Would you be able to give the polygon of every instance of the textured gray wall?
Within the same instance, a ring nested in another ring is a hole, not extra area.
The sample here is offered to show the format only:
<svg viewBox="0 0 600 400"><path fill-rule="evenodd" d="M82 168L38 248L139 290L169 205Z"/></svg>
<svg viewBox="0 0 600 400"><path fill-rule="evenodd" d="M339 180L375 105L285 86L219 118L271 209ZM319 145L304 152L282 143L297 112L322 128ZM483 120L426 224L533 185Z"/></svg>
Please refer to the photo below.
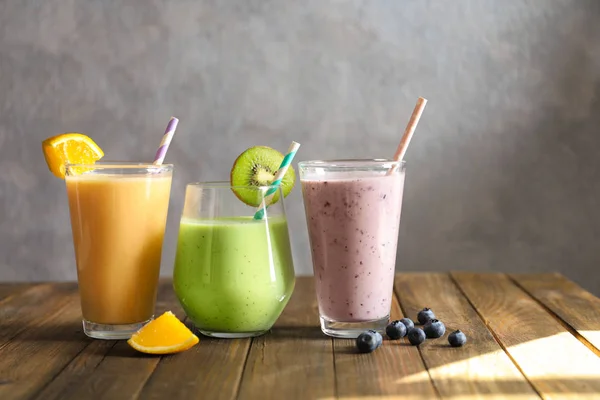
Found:
<svg viewBox="0 0 600 400"><path fill-rule="evenodd" d="M407 157L408 165L398 264L399 270L561 271L596 293L600 292L600 90L600 0L328 1L143 0L127 1L0 0L0 252L0 280L74 279L75 269L64 184L47 171L39 145L45 137L69 130L89 133L105 150L108 159L151 160L168 118L174 114L182 120L167 159L177 164L162 274L170 273L185 182L226 178L234 157L248 146L262 144L285 150L292 139L303 143L298 159L391 156L418 95L430 100ZM311 264L299 187L287 198L297 273L309 273Z"/></svg>

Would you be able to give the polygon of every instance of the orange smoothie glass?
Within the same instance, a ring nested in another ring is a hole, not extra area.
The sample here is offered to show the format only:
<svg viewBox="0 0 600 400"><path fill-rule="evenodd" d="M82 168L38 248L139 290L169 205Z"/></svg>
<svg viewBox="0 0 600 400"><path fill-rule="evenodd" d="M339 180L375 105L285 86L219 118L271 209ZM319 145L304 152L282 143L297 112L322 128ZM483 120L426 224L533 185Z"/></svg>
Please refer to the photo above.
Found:
<svg viewBox="0 0 600 400"><path fill-rule="evenodd" d="M153 317L160 269L162 248L169 203L173 166L165 164L161 165L129 163L107 163L100 162L89 165L67 165L65 178L69 204L83 320L84 331L87 336L99 339L127 339Z"/></svg>

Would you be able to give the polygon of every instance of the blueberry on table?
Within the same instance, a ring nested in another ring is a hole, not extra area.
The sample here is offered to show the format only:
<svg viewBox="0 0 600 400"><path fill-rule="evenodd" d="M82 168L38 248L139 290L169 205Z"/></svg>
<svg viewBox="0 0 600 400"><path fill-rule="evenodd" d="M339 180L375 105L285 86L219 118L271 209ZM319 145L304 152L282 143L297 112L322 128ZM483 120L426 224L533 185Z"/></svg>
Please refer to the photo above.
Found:
<svg viewBox="0 0 600 400"><path fill-rule="evenodd" d="M438 338L444 335L445 331L445 325L440 321L436 319L431 319L425 324L423 328L427 338Z"/></svg>
<svg viewBox="0 0 600 400"><path fill-rule="evenodd" d="M399 320L395 320L390 323L386 328L386 333L389 338L393 340L395 340L401 338L405 336L407 332L407 329L405 325Z"/></svg>
<svg viewBox="0 0 600 400"><path fill-rule="evenodd" d="M448 336L448 341L451 346L454 347L460 347L467 343L467 338L465 334L461 331L457 330L453 332Z"/></svg>
<svg viewBox="0 0 600 400"><path fill-rule="evenodd" d="M400 321L404 324L407 330L407 332L412 328L414 328L414 322L409 318L402 318Z"/></svg>
<svg viewBox="0 0 600 400"><path fill-rule="evenodd" d="M369 353L373 351L379 347L379 340L377 337L377 332L371 331L367 331L360 334L356 339L356 346L361 353Z"/></svg>
<svg viewBox="0 0 600 400"><path fill-rule="evenodd" d="M413 345L419 345L424 342L426 337L425 333L422 329L418 328L413 328L408 331L407 335L409 342Z"/></svg>
<svg viewBox="0 0 600 400"><path fill-rule="evenodd" d="M374 330L369 330L367 331L373 334L374 334L377 340L377 347L379 347L382 345L383 339L382 335L378 332Z"/></svg>
<svg viewBox="0 0 600 400"><path fill-rule="evenodd" d="M429 320L434 319L436 318L432 310L428 308L425 308L420 311L419 312L417 318L420 324L425 325Z"/></svg>

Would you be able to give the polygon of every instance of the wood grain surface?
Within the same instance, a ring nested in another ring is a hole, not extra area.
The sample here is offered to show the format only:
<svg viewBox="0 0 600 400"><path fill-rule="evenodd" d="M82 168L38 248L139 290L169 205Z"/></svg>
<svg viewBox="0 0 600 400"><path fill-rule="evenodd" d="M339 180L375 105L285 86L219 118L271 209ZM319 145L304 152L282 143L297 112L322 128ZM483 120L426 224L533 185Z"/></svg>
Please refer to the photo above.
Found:
<svg viewBox="0 0 600 400"><path fill-rule="evenodd" d="M239 394L239 399L268 399L320 397L330 397L334 395L335 381L332 347L332 340L321 333L317 324L318 314L313 279L299 277L296 282L294 293L288 305L270 334L253 339L252 344L244 372Z"/></svg>
<svg viewBox="0 0 600 400"><path fill-rule="evenodd" d="M531 296L540 302L578 334L582 336L596 354L600 356L600 299L596 297L573 282L568 280L560 274L515 274L510 277Z"/></svg>
<svg viewBox="0 0 600 400"><path fill-rule="evenodd" d="M0 379L4 384L0 385L0 399L26 399L31 397L47 384L92 341L82 336L81 317L78 298L75 284L58 284L56 285L40 285L31 289L1 305L3 312L10 302L11 309L19 304L23 308L12 310L16 313L10 322L2 322L8 324L6 330L19 332L0 348ZM24 298L27 302L21 302Z"/></svg>
<svg viewBox="0 0 600 400"><path fill-rule="evenodd" d="M168 356L147 356L136 352L123 341L92 340L83 335L77 290L75 283L0 284L0 400L31 399L45 400L72 399L183 399L194 398L217 399L436 399L600 399L600 358L597 353L600 315L600 300L565 278L557 274L529 275L457 273L448 274L415 273L396 275L391 320L407 316L414 320L422 307L431 307L447 327L446 336L414 347L404 339L394 341L385 339L382 347L370 354L357 354L353 340L333 339L320 333L313 278L298 277L294 293L288 305L272 330L263 336L251 339L223 340L200 336L200 343L186 352ZM181 319L186 320L168 281L161 281L156 314L171 310ZM451 348L446 337L455 328L467 333L468 342L463 348Z"/></svg>
<svg viewBox="0 0 600 400"><path fill-rule="evenodd" d="M29 284L19 283L0 283L0 302L11 296L15 295L23 291L32 287L33 286Z"/></svg>
<svg viewBox="0 0 600 400"><path fill-rule="evenodd" d="M538 399L539 397L530 384L495 340L481 319L447 274L438 274L417 273L398 275L395 281L396 293L407 315L415 321L418 311L425 307L431 308L438 319L446 324L446 334L441 338L427 341L419 347L422 356L434 384L443 398L467 398L504 399L510 394L511 399ZM452 348L447 341L448 335L458 328L468 336L468 344L461 348Z"/></svg>
<svg viewBox="0 0 600 400"><path fill-rule="evenodd" d="M110 357L122 350L124 343L111 340L97 340L85 339L89 344L78 354L72 360L56 377L37 394L36 399L44 400L76 398L83 395L82 392L96 390L92 388L97 384L91 377L100 380L105 379L102 371L106 368L105 364L110 362ZM158 314L175 307L173 311L178 311L181 318L184 314L178 310L171 288L171 281L164 280L159 283L156 310ZM72 321L72 325L81 325L81 318L79 314ZM85 393L86 396L101 398L101 395L95 396ZM116 350L112 350L118 343L120 345ZM130 349L125 350L131 354Z"/></svg>
<svg viewBox="0 0 600 400"><path fill-rule="evenodd" d="M354 340L344 339L334 339L335 368L337 383L337 395L342 398L358 397L363 398L394 398L404 396L414 399L427 399L436 398L437 394L428 374L418 349L408 343L406 339L398 340L384 340L382 347L373 353L367 354L358 354L354 346ZM394 296L390 316L392 320L399 319L403 317L400 307L396 298Z"/></svg>
<svg viewBox="0 0 600 400"><path fill-rule="evenodd" d="M134 350L124 341L116 341L92 371L71 384L67 389L68 396L64 391L60 399L86 399L90 398L99 399L125 399L136 398L160 361L161 357L146 355L141 355ZM157 305L157 315L167 310L172 310L182 319L184 314L179 309L177 300L169 282L162 282L159 287L158 292L159 301ZM80 357L89 357L88 353L84 350Z"/></svg>
<svg viewBox="0 0 600 400"><path fill-rule="evenodd" d="M503 274L452 273L454 279L476 309L494 335L525 376L543 398L572 399L589 399L600 395L600 358L573 335L550 313Z"/></svg>

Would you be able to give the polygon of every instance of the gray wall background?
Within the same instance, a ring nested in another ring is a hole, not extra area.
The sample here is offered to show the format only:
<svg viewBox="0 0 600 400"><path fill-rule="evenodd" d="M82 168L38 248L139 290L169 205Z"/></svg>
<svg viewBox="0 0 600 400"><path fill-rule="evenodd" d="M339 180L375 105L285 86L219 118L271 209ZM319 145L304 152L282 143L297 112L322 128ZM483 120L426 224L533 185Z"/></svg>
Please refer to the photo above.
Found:
<svg viewBox="0 0 600 400"><path fill-rule="evenodd" d="M182 119L167 158L176 168L162 272L170 275L185 182L226 178L233 159L248 146L263 144L285 151L291 139L303 143L298 158L391 157L418 95L430 101L407 156L408 168L399 246L398 270L559 271L596 293L600 293L600 13L599 0L324 1L138 0L125 2L105 0L0 0L0 280L75 279L75 268L64 184L47 172L40 145L43 138L66 131L87 132L104 148L108 159L151 160L170 115ZM299 187L287 199L297 273L308 274L312 269Z"/></svg>

